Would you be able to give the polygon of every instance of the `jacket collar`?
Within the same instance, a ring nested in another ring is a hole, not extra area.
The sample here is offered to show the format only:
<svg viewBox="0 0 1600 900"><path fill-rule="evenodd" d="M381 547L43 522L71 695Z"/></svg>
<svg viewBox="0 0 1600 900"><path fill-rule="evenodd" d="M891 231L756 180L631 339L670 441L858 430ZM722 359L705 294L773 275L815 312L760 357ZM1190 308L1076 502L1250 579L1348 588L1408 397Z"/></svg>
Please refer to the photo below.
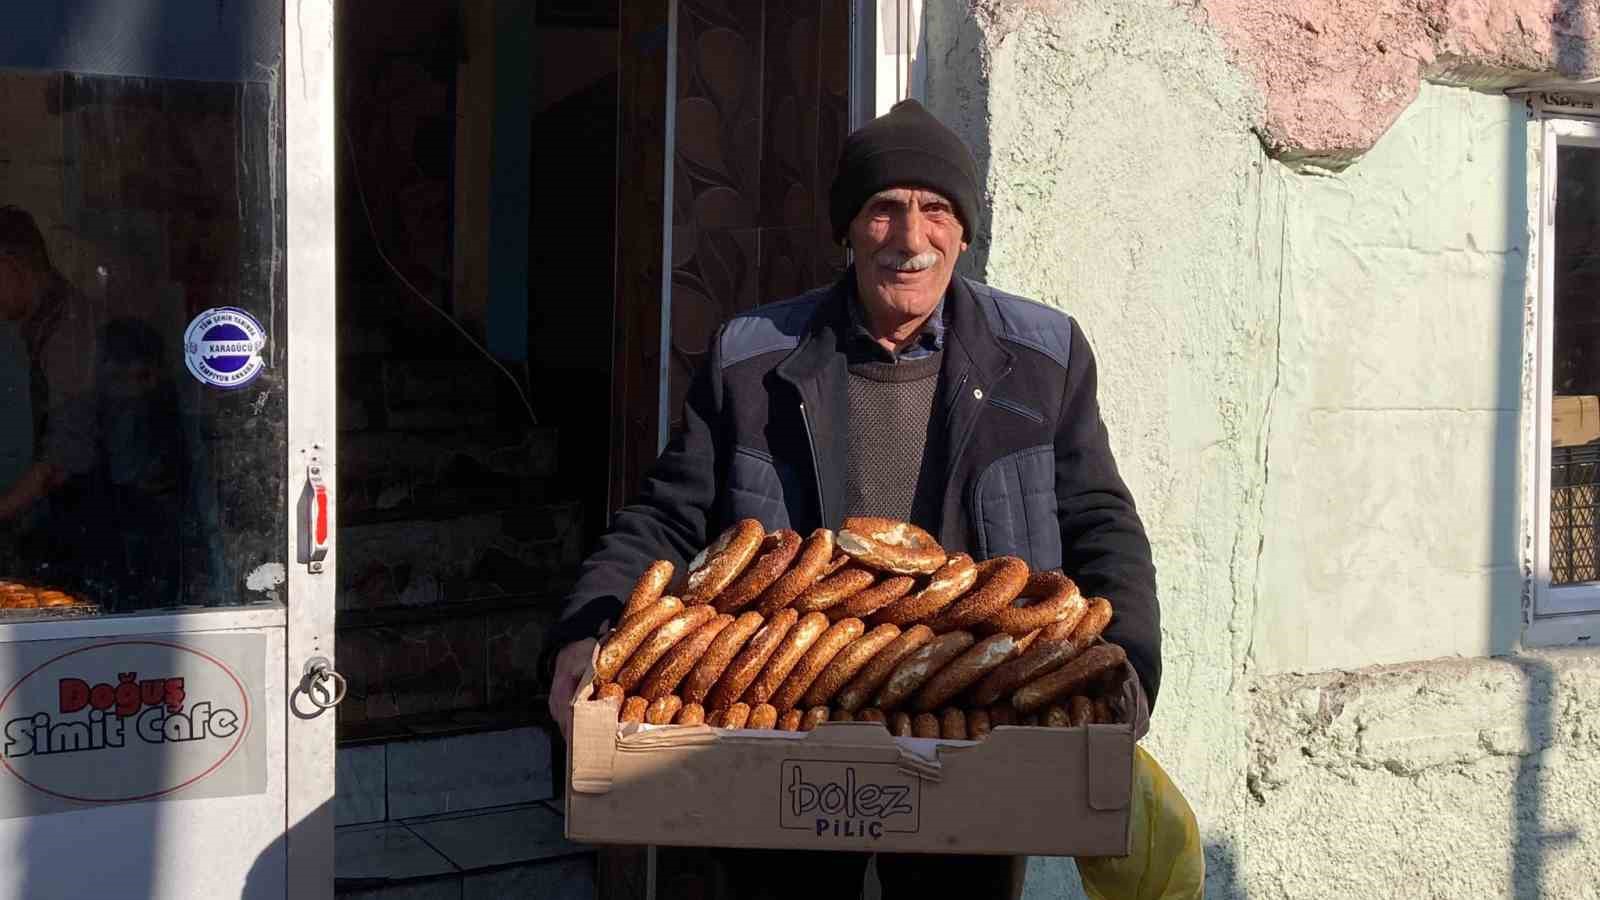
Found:
<svg viewBox="0 0 1600 900"><path fill-rule="evenodd" d="M924 322L908 346L898 352L890 351L882 347L871 333L866 323L866 316L857 290L851 290L849 299L846 304L850 317L850 349L853 361L868 359L878 362L895 363L923 358L944 349L947 326L945 314L946 306L943 296L935 309Z"/></svg>
<svg viewBox="0 0 1600 900"><path fill-rule="evenodd" d="M846 349L852 330L848 304L853 301L855 273L850 266L821 299L796 348L776 368L776 375L796 389L812 448L822 527L837 528L842 520L848 450L848 407ZM958 276L953 278L943 301L947 318L944 358L941 367L941 401L946 427L947 470L953 472L982 408L982 395L1010 371L1012 356L995 336L993 299L984 285Z"/></svg>
<svg viewBox="0 0 1600 900"><path fill-rule="evenodd" d="M776 372L781 378L804 391L804 386L822 377L827 367L841 359L849 336L850 321L847 304L850 300L854 268L846 270L821 299L800 337L799 343L777 367Z"/></svg>
<svg viewBox="0 0 1600 900"><path fill-rule="evenodd" d="M946 346L953 349L975 368L970 374L986 386L1002 378L1012 365L1013 356L998 339L994 328L998 315L993 297L985 285L958 275L953 278L946 295L949 317Z"/></svg>
<svg viewBox="0 0 1600 900"><path fill-rule="evenodd" d="M1010 367L1013 357L996 336L994 322L997 316L992 296L985 285L958 275L953 278L943 301L945 326L942 330L945 346L957 345L962 358L977 367L976 374L985 381L995 381ZM777 367L779 376L798 387L806 381L820 376L822 370L831 364L842 364L839 356L851 336L852 322L849 306L854 296L854 266L846 269L820 301L797 346Z"/></svg>
<svg viewBox="0 0 1600 900"><path fill-rule="evenodd" d="M954 278L947 294L951 318L942 367L938 412L943 418L946 487L944 504L948 508L963 489L957 475L964 454L987 403L985 399L1011 370L1014 357L998 340L993 322L999 321L994 299L985 285L959 277ZM963 523L947 514L945 509L939 512L938 539L947 546L960 546L959 533Z"/></svg>
<svg viewBox="0 0 1600 900"><path fill-rule="evenodd" d="M846 349L851 334L848 307L853 269L848 269L820 301L796 348L776 367L776 376L793 386L799 395L798 414L802 417L811 452L820 526L836 530L842 521L848 448L848 407Z"/></svg>

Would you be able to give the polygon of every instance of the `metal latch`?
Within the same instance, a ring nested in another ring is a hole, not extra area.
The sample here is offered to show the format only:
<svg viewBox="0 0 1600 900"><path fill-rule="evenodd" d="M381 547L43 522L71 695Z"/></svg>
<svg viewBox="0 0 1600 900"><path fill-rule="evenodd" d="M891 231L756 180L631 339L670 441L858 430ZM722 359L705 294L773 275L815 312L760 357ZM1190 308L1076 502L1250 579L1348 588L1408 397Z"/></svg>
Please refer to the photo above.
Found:
<svg viewBox="0 0 1600 900"><path fill-rule="evenodd" d="M334 669L330 660L320 655L307 660L303 670L302 687L308 700L320 709L329 709L338 705L345 697L347 690L346 679ZM327 684L332 681L332 688Z"/></svg>
<svg viewBox="0 0 1600 900"><path fill-rule="evenodd" d="M330 531L329 507L331 500L323 474L323 466L319 452L313 451L310 456L307 468L307 485L309 490L308 519L305 530L309 537L308 568L311 573L318 574L324 572L324 562L329 550L331 536Z"/></svg>

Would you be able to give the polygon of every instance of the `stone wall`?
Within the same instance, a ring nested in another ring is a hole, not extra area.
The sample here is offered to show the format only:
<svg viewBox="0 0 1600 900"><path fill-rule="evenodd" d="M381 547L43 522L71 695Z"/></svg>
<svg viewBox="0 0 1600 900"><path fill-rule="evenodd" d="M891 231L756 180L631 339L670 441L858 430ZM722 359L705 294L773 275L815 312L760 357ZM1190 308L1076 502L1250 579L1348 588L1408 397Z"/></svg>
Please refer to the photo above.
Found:
<svg viewBox="0 0 1600 900"><path fill-rule="evenodd" d="M1252 680L1248 689L1249 759L1244 806L1234 840L1242 852L1234 867L1214 872L1213 885L1253 896L1391 896L1395 897L1592 896L1600 852L1593 801L1600 773L1600 655L1588 650L1531 652L1495 659L1456 659Z"/></svg>
<svg viewBox="0 0 1600 900"><path fill-rule="evenodd" d="M1421 83L1429 78L1469 83L1513 81L1542 74L1559 74L1576 78L1592 78L1600 68L1591 50L1600 39L1600 17L1592 4L1570 0L1310 0L1289 4L1271 0L1203 0L1198 5L1206 23L1222 36L1238 65L1252 76L1266 100L1261 132L1264 142L1279 155L1342 164L1371 148L1416 97Z"/></svg>
<svg viewBox="0 0 1600 900"><path fill-rule="evenodd" d="M1600 866L1600 841L1587 808L1600 783L1592 693L1598 671L1594 651L1547 653L1520 650L1523 575L1520 458L1526 390L1523 326L1527 289L1529 172L1537 172L1523 106L1497 94L1426 84L1362 141L1300 147L1320 153L1336 145L1366 156L1336 174L1296 159L1270 86L1239 55L1239 35L1208 6L1153 0L985 0L927 7L928 103L972 143L984 172L987 213L967 266L997 286L1036 297L1075 315L1098 354L1102 410L1119 460L1151 533L1163 606L1166 676L1147 745L1186 793L1201 820L1211 896L1584 896L1581 872ZM1058 896L1076 880L1068 860L1033 860L1028 896ZM1324 107L1323 125L1359 133L1362 123ZM1329 35L1363 23L1326 20Z"/></svg>
<svg viewBox="0 0 1600 900"><path fill-rule="evenodd" d="M1217 859L1246 797L1247 738L1242 681L1253 616L1261 541L1264 437L1277 332L1280 192L1266 189L1273 165L1249 129L1261 106L1247 78L1229 65L1222 44L1181 9L1160 1L1090 0L1056 16L1024 11L1004 23L930 4L926 35L930 60L927 97L933 112L957 126L976 152L985 174L987 223L975 237L972 265L985 280L1072 312L1097 354L1101 406L1114 450L1147 525L1155 555L1165 638L1163 688L1147 744L1189 797ZM1070 861L1036 860L1029 880L1043 898L1072 872Z"/></svg>
<svg viewBox="0 0 1600 900"><path fill-rule="evenodd" d="M1524 300L1528 282L1528 118L1524 104L1504 97L1429 84L1359 163L1330 178L1296 175L1275 164L1267 189L1279 192L1284 205L1274 235L1282 248L1278 353L1270 360L1276 388L1265 434L1264 536L1250 664L1262 674L1510 652L1520 640L1522 577L1518 521Z"/></svg>

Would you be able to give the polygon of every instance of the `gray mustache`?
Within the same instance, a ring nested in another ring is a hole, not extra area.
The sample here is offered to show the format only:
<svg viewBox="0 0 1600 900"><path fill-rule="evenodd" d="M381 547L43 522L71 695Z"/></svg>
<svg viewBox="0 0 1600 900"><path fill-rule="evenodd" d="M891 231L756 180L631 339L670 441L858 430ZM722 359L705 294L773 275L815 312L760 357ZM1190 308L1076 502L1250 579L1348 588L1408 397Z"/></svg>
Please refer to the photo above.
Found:
<svg viewBox="0 0 1600 900"><path fill-rule="evenodd" d="M918 272L930 268L938 262L938 254L932 251L926 252L909 257L905 257L901 254L889 251L876 254L875 263L881 267L893 269L902 272Z"/></svg>

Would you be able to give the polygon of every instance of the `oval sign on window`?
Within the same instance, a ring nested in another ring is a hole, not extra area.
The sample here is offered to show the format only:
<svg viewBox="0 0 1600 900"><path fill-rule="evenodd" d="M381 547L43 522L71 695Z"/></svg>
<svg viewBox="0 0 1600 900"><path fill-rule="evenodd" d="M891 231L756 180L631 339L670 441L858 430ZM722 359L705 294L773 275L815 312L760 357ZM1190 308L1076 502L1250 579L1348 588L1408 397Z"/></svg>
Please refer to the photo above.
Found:
<svg viewBox="0 0 1600 900"><path fill-rule="evenodd" d="M46 659L6 686L0 705L0 762L7 776L48 797L81 803L112 803L156 799L198 784L217 773L244 741L251 728L250 694L239 675L218 657L189 645L157 640L110 640L77 647Z"/></svg>

